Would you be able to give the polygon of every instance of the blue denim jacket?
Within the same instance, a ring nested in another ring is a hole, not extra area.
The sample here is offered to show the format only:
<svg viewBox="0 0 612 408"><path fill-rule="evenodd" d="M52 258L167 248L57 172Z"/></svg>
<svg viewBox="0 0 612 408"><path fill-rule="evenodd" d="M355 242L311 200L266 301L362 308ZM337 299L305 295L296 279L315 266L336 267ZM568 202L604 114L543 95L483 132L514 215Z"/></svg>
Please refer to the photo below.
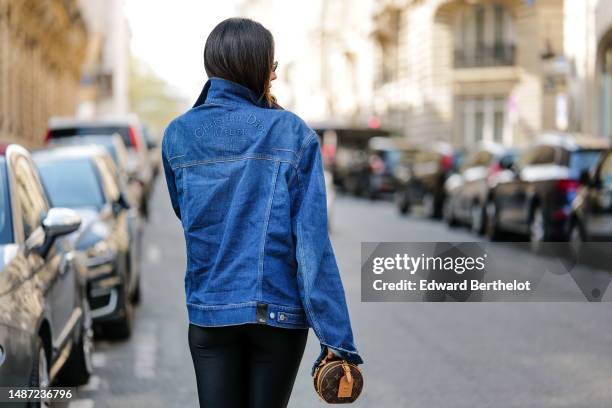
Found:
<svg viewBox="0 0 612 408"><path fill-rule="evenodd" d="M321 351L312 369L325 357L326 345L347 360L359 364L363 362L355 346L342 284L328 233L324 177L318 137L299 117L289 111L268 108L248 88L220 78L210 78L193 108L172 121L165 130L162 146L162 160L172 205L183 226L187 252L185 284L188 314L191 323L202 326L218 326L255 323L287 328L313 328L321 344Z"/></svg>

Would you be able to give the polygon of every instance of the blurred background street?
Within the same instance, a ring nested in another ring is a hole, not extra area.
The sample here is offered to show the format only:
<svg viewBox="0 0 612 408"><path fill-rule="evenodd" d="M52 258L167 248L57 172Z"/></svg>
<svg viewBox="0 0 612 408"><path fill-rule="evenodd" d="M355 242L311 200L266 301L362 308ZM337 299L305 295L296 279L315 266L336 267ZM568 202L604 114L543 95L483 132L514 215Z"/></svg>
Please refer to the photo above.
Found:
<svg viewBox="0 0 612 408"><path fill-rule="evenodd" d="M242 16L258 20L274 34L278 76L271 88L281 106L301 116L319 135L324 162L331 236L344 283L358 349L364 357L365 389L356 407L493 407L608 408L612 406L611 292L600 286L575 303L367 303L361 301L361 241L429 242L516 241L529 243L530 251L504 253L508 279L521 275L521 266L542 258L538 251L545 242L565 242L610 253L612 233L612 0L235 0L219 2L192 0L0 0L0 305L0 386L78 385L77 399L61 407L196 407L195 377L187 342L187 316L184 291L185 245L181 227L171 208L160 162L160 142L167 122L191 107L206 80L202 57L205 40L215 25L227 17ZM314 392L309 370L320 349L312 330L289 407L308 408L322 404ZM612 265L578 265L591 276L612 275ZM593 251L593 260L606 259Z"/></svg>
<svg viewBox="0 0 612 408"><path fill-rule="evenodd" d="M374 240L407 241L471 241L474 236L463 230L449 231L443 224L419 217L407 219L398 215L390 203L361 200L343 196L334 203L337 216L332 237L346 290L357 343L367 363L364 367L367 382L363 397L355 406L373 407L609 407L611 399L612 360L608 357L612 334L609 328L611 303L480 303L456 304L419 303L360 303L360 242ZM137 311L134 338L124 342L98 342L94 356L95 374L88 385L79 389L78 398L70 407L196 407L197 401L192 364L187 345L187 325L183 285L184 246L180 225L169 214L170 209L164 184L156 185L151 221L145 233L143 304ZM290 405L297 408L309 408L323 405L312 389L309 369L319 350L318 342L311 332ZM520 267L522 260L515 260L508 268Z"/></svg>

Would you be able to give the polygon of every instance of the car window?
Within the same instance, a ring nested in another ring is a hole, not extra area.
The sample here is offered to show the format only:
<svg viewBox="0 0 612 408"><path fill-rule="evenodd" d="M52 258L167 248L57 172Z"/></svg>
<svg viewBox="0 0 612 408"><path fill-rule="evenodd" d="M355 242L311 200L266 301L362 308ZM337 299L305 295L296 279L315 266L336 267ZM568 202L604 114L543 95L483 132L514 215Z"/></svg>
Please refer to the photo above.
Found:
<svg viewBox="0 0 612 408"><path fill-rule="evenodd" d="M129 127L127 126L81 126L77 127L73 127L51 130L49 134L51 139L54 139L66 137L84 136L93 135L112 135L116 133L120 135L126 147L132 147L132 140L130 136Z"/></svg>
<svg viewBox="0 0 612 408"><path fill-rule="evenodd" d="M104 191L109 202L116 201L119 197L118 176L113 164L109 159L108 161L101 157L97 157L94 159L97 166L100 177Z"/></svg>
<svg viewBox="0 0 612 408"><path fill-rule="evenodd" d="M548 146L534 146L526 151L526 152L519 157L518 164L522 167L532 165L554 164L556 157L556 151L554 147Z"/></svg>
<svg viewBox="0 0 612 408"><path fill-rule="evenodd" d="M494 157L493 154L487 151L484 151L479 154L477 162L478 167L479 166L490 166L492 162Z"/></svg>
<svg viewBox="0 0 612 408"><path fill-rule="evenodd" d="M8 181L6 169L6 162L4 158L0 156L0 244L5 244L13 242L12 220L10 199L8 185Z"/></svg>
<svg viewBox="0 0 612 408"><path fill-rule="evenodd" d="M600 168L599 178L603 186L607 187L612 188L612 153L608 153L605 159L604 159Z"/></svg>
<svg viewBox="0 0 612 408"><path fill-rule="evenodd" d="M78 158L76 159L63 159L40 161L38 165L43 183L48 193L53 206L73 208L86 207L92 207L100 209L105 202L100 181L92 161L87 158ZM69 179L65 178L67 174L71 175Z"/></svg>
<svg viewBox="0 0 612 408"><path fill-rule="evenodd" d="M127 161L127 152L121 137L117 134L113 134L112 136L73 136L50 139L49 144L53 146L58 145L60 146L65 145L82 145L93 144L102 146L106 149L117 166L124 168Z"/></svg>
<svg viewBox="0 0 612 408"><path fill-rule="evenodd" d="M483 166L489 166L493 159L493 155L489 152L485 151L481 151L472 155L462 164L461 169L463 171L467 169L472 167Z"/></svg>
<svg viewBox="0 0 612 408"><path fill-rule="evenodd" d="M534 165L553 164L555 163L556 153L556 149L550 146L539 146L535 151L534 155L530 164Z"/></svg>
<svg viewBox="0 0 612 408"><path fill-rule="evenodd" d="M518 156L515 161L515 162L518 166L519 167L524 167L528 165L532 159L533 154L535 153L535 149L532 148L524 151L520 154Z"/></svg>
<svg viewBox="0 0 612 408"><path fill-rule="evenodd" d="M569 166L572 178L577 178L584 172L589 170L594 167L601 156L601 151L597 150L578 150L580 151L575 151L570 154L569 162Z"/></svg>
<svg viewBox="0 0 612 408"><path fill-rule="evenodd" d="M476 159L478 154L471 154L471 155L467 157L461 165L460 170L462 172L474 166L476 162Z"/></svg>
<svg viewBox="0 0 612 408"><path fill-rule="evenodd" d="M427 151L423 151L418 153L415 157L415 162L418 163L425 163L437 161L439 160L439 155L436 153Z"/></svg>
<svg viewBox="0 0 612 408"><path fill-rule="evenodd" d="M400 153L400 163L407 165L411 164L414 162L417 152L413 150L405 150Z"/></svg>
<svg viewBox="0 0 612 408"><path fill-rule="evenodd" d="M14 191L17 199L22 219L24 236L27 239L35 228L39 226L48 209L47 201L39 183L36 173L29 160L24 155L16 154L14 160L12 160L11 165L15 181L15 187Z"/></svg>
<svg viewBox="0 0 612 408"><path fill-rule="evenodd" d="M380 154L381 157L388 169L392 169L396 167L399 162L401 158L401 152L398 150L387 150L385 151L381 151Z"/></svg>

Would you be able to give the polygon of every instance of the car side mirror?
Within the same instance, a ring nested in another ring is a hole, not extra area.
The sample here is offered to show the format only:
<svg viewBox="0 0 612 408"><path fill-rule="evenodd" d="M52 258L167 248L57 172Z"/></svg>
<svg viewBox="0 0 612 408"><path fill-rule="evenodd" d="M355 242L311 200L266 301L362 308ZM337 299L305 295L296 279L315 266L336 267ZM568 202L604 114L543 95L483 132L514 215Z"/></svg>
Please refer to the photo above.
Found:
<svg viewBox="0 0 612 408"><path fill-rule="evenodd" d="M156 148L157 148L158 144L155 140L151 138L147 138L146 142L146 146L148 150L152 150Z"/></svg>
<svg viewBox="0 0 612 408"><path fill-rule="evenodd" d="M511 171L514 176L518 179L520 179L520 175L521 171L520 166L519 167L516 163L512 163L508 166L508 170Z"/></svg>
<svg viewBox="0 0 612 408"><path fill-rule="evenodd" d="M509 170L514 171L513 168L515 165L514 161L510 159L501 159L499 163L499 168L503 170Z"/></svg>
<svg viewBox="0 0 612 408"><path fill-rule="evenodd" d="M55 207L49 210L42 220L41 225L34 230L27 239L25 243L28 251L32 250L44 257L47 253L53 242L57 237L69 234L77 230L81 224L81 218L79 214L72 209Z"/></svg>
<svg viewBox="0 0 612 408"><path fill-rule="evenodd" d="M120 193L118 198L112 203L112 207L113 211L115 214L119 214L122 210L127 210L131 208L131 207L124 194Z"/></svg>
<svg viewBox="0 0 612 408"><path fill-rule="evenodd" d="M77 230L81 224L81 217L77 212L71 209L57 207L59 208L51 208L43 220L42 225L45 232L45 236L47 240L71 233Z"/></svg>

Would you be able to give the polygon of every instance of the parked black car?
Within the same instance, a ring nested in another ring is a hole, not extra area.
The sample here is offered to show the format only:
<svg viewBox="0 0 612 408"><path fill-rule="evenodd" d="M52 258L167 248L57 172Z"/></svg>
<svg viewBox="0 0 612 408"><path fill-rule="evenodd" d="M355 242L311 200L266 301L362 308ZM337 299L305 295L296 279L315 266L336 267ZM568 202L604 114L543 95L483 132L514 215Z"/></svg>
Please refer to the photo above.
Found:
<svg viewBox="0 0 612 408"><path fill-rule="evenodd" d="M161 165L161 148L159 144L159 140L152 134L148 127L143 125L142 128L142 132L147 150L150 164L152 171L152 175L153 183L157 176L158 176Z"/></svg>
<svg viewBox="0 0 612 408"><path fill-rule="evenodd" d="M401 153L391 138L379 136L369 139L366 150L359 153L347 168L347 171L344 178L344 185L347 191L360 196L366 196L373 199L378 198L381 194L394 192L395 188L394 175L395 168L399 162Z"/></svg>
<svg viewBox="0 0 612 408"><path fill-rule="evenodd" d="M0 374L0 387L29 387L47 386L54 382L63 385L79 385L87 382L91 373L92 332L91 327L91 316L85 291L86 269L82 257L74 249L68 236L79 228L82 219L75 211L65 208L51 208L35 167L28 152L20 146L10 145L0 159Z"/></svg>
<svg viewBox="0 0 612 408"><path fill-rule="evenodd" d="M571 215L571 204L576 195L580 176L595 165L607 144L605 140L598 138L559 133L550 133L542 136L518 159L512 169L504 171L498 178L498 184L492 189L491 197L486 206L487 218L487 234L492 239L499 239L505 231L528 235L530 241L536 244L545 241L563 241L568 239Z"/></svg>
<svg viewBox="0 0 612 408"><path fill-rule="evenodd" d="M491 188L495 185L498 175L502 170L511 168L516 155L516 151L495 143L482 143L474 149L472 153L462 163L457 173L448 178L445 184L447 197L444 208L444 217L449 225L465 224L469 226L475 232L479 234L484 232L486 222L485 205L489 199Z"/></svg>
<svg viewBox="0 0 612 408"><path fill-rule="evenodd" d="M450 144L443 142L434 142L427 146L411 152L409 162L403 164L398 170L403 169L407 174L403 177L396 177L400 181L396 191L395 202L400 213L405 214L412 210L412 206L422 206L426 215L431 218L437 218L441 217L446 194L444 186L447 179L453 170L456 158Z"/></svg>
<svg viewBox="0 0 612 408"><path fill-rule="evenodd" d="M58 117L51 118L46 136L46 141L49 145L53 140L68 137L78 137L96 135L104 135L111 136L117 134L121 136L128 153L127 167L130 183L139 183L143 191L138 208L144 216L148 217L148 204L153 181L153 168L149 158L149 151L143 131L143 126L136 115L131 114L117 117L112 116L93 119L66 118Z"/></svg>
<svg viewBox="0 0 612 408"><path fill-rule="evenodd" d="M121 136L117 134L109 136L107 135L96 135L65 137L50 140L49 145L53 147L66 146L98 145L104 147L113 159L116 168L119 173L120 183L122 190L126 190L128 202L137 208L143 199L142 195L145 194L142 184L137 182L130 182L128 163L128 152Z"/></svg>
<svg viewBox="0 0 612 408"><path fill-rule="evenodd" d="M612 241L612 151L608 150L602 156L600 160L591 173L583 173L580 180L581 186L573 203L572 220L570 237L574 241L607 242Z"/></svg>
<svg viewBox="0 0 612 408"><path fill-rule="evenodd" d="M364 188L365 182L362 176L367 168L370 155L368 151L369 141L373 138L381 137L386 138L391 134L387 131L382 129L364 128L347 126L336 123L316 123L310 124L312 129L316 131L320 138L322 145L322 153L326 168L332 172L334 184L344 190L357 194L367 194L367 188Z"/></svg>
<svg viewBox="0 0 612 408"><path fill-rule="evenodd" d="M119 171L123 173L122 175L126 180L129 175L128 162L128 151L122 137L118 134L112 135L98 135L74 136L51 139L48 143L51 147L82 145L99 145L104 147L110 155Z"/></svg>
<svg viewBox="0 0 612 408"><path fill-rule="evenodd" d="M82 216L84 226L76 239L75 247L87 254L88 280L88 295L96 332L102 331L114 337L124 338L130 336L132 330L133 304L140 299L140 270L142 226L137 212L131 210L120 187L117 171L111 158L103 147L96 146L68 146L37 152L33 157L40 170L43 183L49 194L52 204L74 209ZM69 183L66 179L66 174L70 174Z"/></svg>

